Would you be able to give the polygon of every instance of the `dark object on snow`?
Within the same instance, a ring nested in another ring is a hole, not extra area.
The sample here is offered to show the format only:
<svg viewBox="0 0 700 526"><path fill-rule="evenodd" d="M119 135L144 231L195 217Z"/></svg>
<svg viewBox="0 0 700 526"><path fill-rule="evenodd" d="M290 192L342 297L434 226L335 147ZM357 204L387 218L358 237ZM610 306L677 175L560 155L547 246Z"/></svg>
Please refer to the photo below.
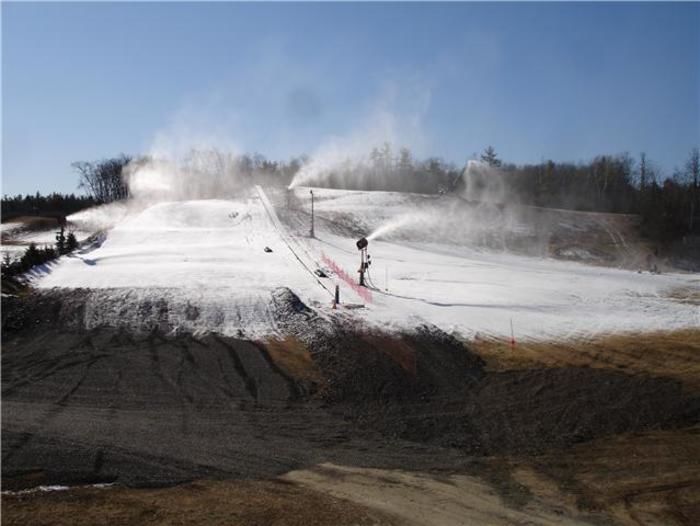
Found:
<svg viewBox="0 0 700 526"><path fill-rule="evenodd" d="M326 278L329 276L321 269L316 269L314 272L317 276L322 278Z"/></svg>
<svg viewBox="0 0 700 526"><path fill-rule="evenodd" d="M359 275L359 286L365 286L365 274L367 271L370 264L370 256L367 254L368 240L364 237L357 241L356 245L361 255L361 262L360 267L358 271Z"/></svg>
<svg viewBox="0 0 700 526"><path fill-rule="evenodd" d="M75 235L71 230L65 240L65 249L68 253L72 252L78 248L79 244Z"/></svg>
<svg viewBox="0 0 700 526"><path fill-rule="evenodd" d="M264 249L265 252L269 253L273 252L271 248L269 246L265 246Z"/></svg>

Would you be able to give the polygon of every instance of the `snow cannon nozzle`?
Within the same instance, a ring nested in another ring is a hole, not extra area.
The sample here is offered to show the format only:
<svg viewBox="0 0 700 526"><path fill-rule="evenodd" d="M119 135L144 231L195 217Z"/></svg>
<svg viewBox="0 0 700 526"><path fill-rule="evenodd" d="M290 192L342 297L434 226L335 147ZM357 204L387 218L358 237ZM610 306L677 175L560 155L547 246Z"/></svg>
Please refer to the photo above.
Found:
<svg viewBox="0 0 700 526"><path fill-rule="evenodd" d="M364 237L357 241L356 245L358 249L358 250L362 250L366 248L368 245L368 240Z"/></svg>

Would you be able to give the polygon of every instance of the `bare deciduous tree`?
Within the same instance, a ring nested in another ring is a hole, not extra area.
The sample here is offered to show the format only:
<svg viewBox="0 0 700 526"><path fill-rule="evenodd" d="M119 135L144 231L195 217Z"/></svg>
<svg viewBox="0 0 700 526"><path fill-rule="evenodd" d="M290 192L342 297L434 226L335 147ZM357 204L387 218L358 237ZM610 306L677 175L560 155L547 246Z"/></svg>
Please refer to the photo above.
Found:
<svg viewBox="0 0 700 526"><path fill-rule="evenodd" d="M78 172L79 178L79 187L85 190L99 202L105 203L126 198L128 195L128 190L127 183L124 178L124 168L133 160L128 156L123 154L119 157L93 162L80 161L72 163L72 167Z"/></svg>

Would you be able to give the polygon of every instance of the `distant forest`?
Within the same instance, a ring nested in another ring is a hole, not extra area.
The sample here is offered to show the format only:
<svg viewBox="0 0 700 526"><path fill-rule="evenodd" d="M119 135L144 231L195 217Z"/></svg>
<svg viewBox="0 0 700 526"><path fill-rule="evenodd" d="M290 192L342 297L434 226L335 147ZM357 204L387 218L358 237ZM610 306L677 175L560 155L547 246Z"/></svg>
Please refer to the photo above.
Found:
<svg viewBox="0 0 700 526"><path fill-rule="evenodd" d="M650 239L669 242L700 233L700 158L697 147L692 150L679 168L671 174L663 174L644 153L636 159L627 154L601 155L587 162L577 163L546 161L535 164L518 165L502 161L493 147L488 146L478 158L482 165L491 167L488 177L498 178L505 189L505 199L528 205L576 210L638 214L642 219L643 233ZM464 189L463 168L436 157L417 160L408 148L395 149L391 144L386 143L370 150L364 161L349 160L331 165L312 181L315 186L362 190L380 190L427 193L454 193L460 196ZM87 207L129 197L125 176L129 169L150 162L148 157L134 158L123 155L114 158L93 162L78 162L73 164L79 179L79 186L87 194L79 196L55 194L2 197L2 220L23 215L44 215L65 216ZM273 161L260 154L233 155L215 150L194 150L183 162L182 170L198 177L235 178L243 182L288 185L299 171L312 160L306 157L294 158L288 161Z"/></svg>
<svg viewBox="0 0 700 526"><path fill-rule="evenodd" d="M66 216L98 204L97 200L92 195L83 195L52 193L44 196L38 192L33 194L11 196L3 196L1 204L2 222L23 216L35 216L54 217L60 220Z"/></svg>

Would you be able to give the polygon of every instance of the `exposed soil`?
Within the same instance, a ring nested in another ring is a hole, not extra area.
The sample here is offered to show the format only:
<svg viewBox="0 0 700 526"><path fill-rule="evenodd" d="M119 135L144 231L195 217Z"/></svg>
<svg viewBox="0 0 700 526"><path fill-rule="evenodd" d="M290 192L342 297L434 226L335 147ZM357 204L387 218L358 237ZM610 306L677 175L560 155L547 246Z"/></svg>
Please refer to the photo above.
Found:
<svg viewBox="0 0 700 526"><path fill-rule="evenodd" d="M339 525L386 525L397 524L396 520L383 513L297 485L280 481L237 481L236 483L216 482L194 482L171 488L131 490L126 488L103 489L85 488L65 492L39 493L3 496L3 524L23 526L30 524L38 526L89 525L118 525L128 526L178 524L237 525L281 525L290 526Z"/></svg>
<svg viewBox="0 0 700 526"><path fill-rule="evenodd" d="M470 492L483 492L483 510L493 523L516 523L529 513L533 524L599 519L598 514L617 516L618 499L638 500L623 482L616 483L622 497L610 500L584 468L595 450L610 460L624 454L612 441L635 433L685 435L684 444L698 435L686 434L700 419L700 402L692 368L686 376L658 365L661 356L652 352L635 355L634 366L622 371L580 357L564 360L564 351L545 353L541 362L530 357L499 367L498 349L466 345L433 328L423 327L410 334L390 335L334 326L310 316L298 299L279 296L296 336L265 343L210 334L163 333L158 327L139 332L113 327L82 328L80 290L66 295L56 291L3 299L2 408L2 473L4 490L55 484L114 482L131 488L165 486L201 479L229 481L224 486L205 484L202 503L223 491L234 501L259 488L271 515L240 515L242 523L264 523L295 498L332 513L334 506L296 486L280 493L274 487L232 480L274 479L293 471L292 482L355 502L346 516L381 524L389 515L406 524L411 508L400 499L418 499L412 485L439 499L466 498ZM19 524L33 508L39 524L53 513L67 519L75 510L94 505L109 518L160 524L176 522L179 496L189 485L155 494L142 490L77 490L64 495L3 497L3 511ZM659 505L678 513L680 525L694 505L686 490L698 482L697 462L681 477L678 464L683 455L680 449L658 465L679 488ZM376 487L395 500L383 507L367 497L366 485L387 478ZM224 508L212 507L212 524L226 516ZM318 514L318 523L338 523L331 515ZM693 365L693 357L669 345L671 350ZM295 318L304 318L306 331L300 333ZM447 486L435 478L449 477ZM405 484L405 491L388 490ZM462 489L450 494L449 485ZM105 495L119 495L113 503ZM143 514L127 514L132 507Z"/></svg>
<svg viewBox="0 0 700 526"><path fill-rule="evenodd" d="M550 503L558 503L569 511L607 512L616 523L633 525L646 524L695 524L700 513L700 427L695 426L686 429L635 434L622 434L577 445L563 452L551 452L526 459L511 459L512 475L515 480L526 486L534 497Z"/></svg>
<svg viewBox="0 0 700 526"><path fill-rule="evenodd" d="M546 505L528 496L527 501L515 506L505 504L502 498L489 483L478 477L454 473L444 473L439 476L396 470L362 468L325 464L309 470L293 471L282 478L311 489L325 492L333 496L386 513L406 525L430 525L455 526L469 524L486 524L495 526L521 524L536 525L560 525L591 524L600 517L576 511L564 514L559 507Z"/></svg>
<svg viewBox="0 0 700 526"><path fill-rule="evenodd" d="M687 394L679 381L666 378L635 375L585 367L532 368L504 371L488 371L479 356L446 335L427 331L420 331L416 334L395 338L389 346L385 337L345 337L342 351L324 354L318 361L330 380L331 398L337 403L334 407L363 425L387 435L424 443L457 448L470 454L532 453L554 447L560 448L609 434L681 426L697 422L700 417L700 398L694 393Z"/></svg>

